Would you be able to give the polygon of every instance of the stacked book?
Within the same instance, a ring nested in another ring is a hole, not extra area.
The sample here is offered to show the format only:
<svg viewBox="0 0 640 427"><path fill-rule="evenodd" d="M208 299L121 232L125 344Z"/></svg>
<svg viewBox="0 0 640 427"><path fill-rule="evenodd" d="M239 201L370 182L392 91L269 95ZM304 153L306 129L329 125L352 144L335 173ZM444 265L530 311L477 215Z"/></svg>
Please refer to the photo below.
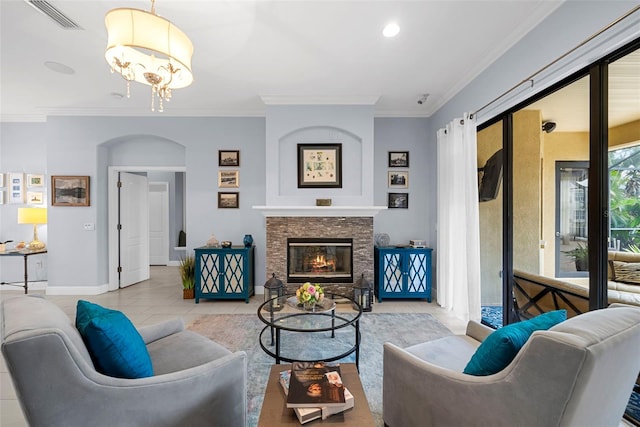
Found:
<svg viewBox="0 0 640 427"><path fill-rule="evenodd" d="M322 362L294 362L291 369L280 372L280 382L287 397L287 407L293 409L301 424L320 418L325 419L329 416L354 407L354 397L342 384L339 365L329 365Z"/></svg>

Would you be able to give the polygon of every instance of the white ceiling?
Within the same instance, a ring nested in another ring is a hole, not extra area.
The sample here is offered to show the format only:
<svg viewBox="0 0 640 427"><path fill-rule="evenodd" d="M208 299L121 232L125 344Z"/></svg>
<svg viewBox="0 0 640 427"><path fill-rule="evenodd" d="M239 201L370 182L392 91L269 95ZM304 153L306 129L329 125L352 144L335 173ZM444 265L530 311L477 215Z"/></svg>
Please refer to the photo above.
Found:
<svg viewBox="0 0 640 427"><path fill-rule="evenodd" d="M246 116L265 115L264 97L285 98L303 103L358 103L375 101L375 116L428 117L562 3L562 0L470 0L466 1L402 0L377 1L357 0L262 0L195 1L157 0L156 12L174 23L190 37L195 47L193 60L194 84L187 88L174 91L171 103L165 105L165 116ZM49 0L51 4L79 25L81 30L65 30L23 0L0 0L0 60L0 115L3 120L26 120L64 114L93 115L159 115L150 111L150 87L132 83L132 99L118 99L112 94L125 94L126 83L117 74L112 74L103 56L106 44L105 13L115 7L131 7L150 10L150 2L145 0ZM382 26L395 20L401 27L398 37L387 39L381 35ZM61 74L43 66L49 60L73 68L74 74ZM425 93L431 94L421 106L416 102Z"/></svg>

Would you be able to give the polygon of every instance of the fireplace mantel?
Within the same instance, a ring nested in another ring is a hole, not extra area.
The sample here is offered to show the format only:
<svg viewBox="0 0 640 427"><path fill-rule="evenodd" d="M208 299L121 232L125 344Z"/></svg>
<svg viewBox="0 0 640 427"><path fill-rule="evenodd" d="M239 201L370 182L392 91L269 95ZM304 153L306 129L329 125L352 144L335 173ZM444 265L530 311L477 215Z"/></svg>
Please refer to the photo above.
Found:
<svg viewBox="0 0 640 427"><path fill-rule="evenodd" d="M382 210L386 210L387 206L252 206L253 209L262 211L264 217L373 217Z"/></svg>

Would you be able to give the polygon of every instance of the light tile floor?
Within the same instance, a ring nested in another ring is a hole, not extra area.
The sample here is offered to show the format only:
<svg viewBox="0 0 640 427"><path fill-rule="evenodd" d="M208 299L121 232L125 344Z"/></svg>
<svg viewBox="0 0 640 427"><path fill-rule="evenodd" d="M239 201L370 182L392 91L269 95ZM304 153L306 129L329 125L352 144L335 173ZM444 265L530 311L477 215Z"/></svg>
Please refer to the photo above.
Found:
<svg viewBox="0 0 640 427"><path fill-rule="evenodd" d="M84 299L123 312L137 325L148 325L177 317L183 318L186 325L201 314L255 314L259 305L263 302L263 295L257 295L251 298L249 304L242 301L201 300L199 304L195 304L193 300L182 300L182 287L177 267L151 267L151 279L123 289L96 296L56 296L46 295L45 297L58 305L71 319L75 319L75 309L78 299ZM454 333L464 333L466 324L444 310L434 303L428 303L423 300L392 300L374 304L373 313L429 313L438 319ZM3 358L0 358L0 427L22 427L27 425L18 402ZM12 298L23 294L23 289L4 286L0 291L0 299ZM44 294L44 291L35 291L30 290L29 294Z"/></svg>

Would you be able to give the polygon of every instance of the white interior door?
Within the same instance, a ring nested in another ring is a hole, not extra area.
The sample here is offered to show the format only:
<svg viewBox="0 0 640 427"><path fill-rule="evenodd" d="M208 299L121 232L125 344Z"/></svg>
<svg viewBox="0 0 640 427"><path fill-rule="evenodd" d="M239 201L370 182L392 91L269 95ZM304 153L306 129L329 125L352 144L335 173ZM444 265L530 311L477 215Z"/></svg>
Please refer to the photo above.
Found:
<svg viewBox="0 0 640 427"><path fill-rule="evenodd" d="M149 185L149 261L151 265L167 265L169 262L169 184L166 182L151 182Z"/></svg>
<svg viewBox="0 0 640 427"><path fill-rule="evenodd" d="M120 171L120 201L119 205L120 211L120 287L125 287L150 278L149 259L149 189L147 177Z"/></svg>

